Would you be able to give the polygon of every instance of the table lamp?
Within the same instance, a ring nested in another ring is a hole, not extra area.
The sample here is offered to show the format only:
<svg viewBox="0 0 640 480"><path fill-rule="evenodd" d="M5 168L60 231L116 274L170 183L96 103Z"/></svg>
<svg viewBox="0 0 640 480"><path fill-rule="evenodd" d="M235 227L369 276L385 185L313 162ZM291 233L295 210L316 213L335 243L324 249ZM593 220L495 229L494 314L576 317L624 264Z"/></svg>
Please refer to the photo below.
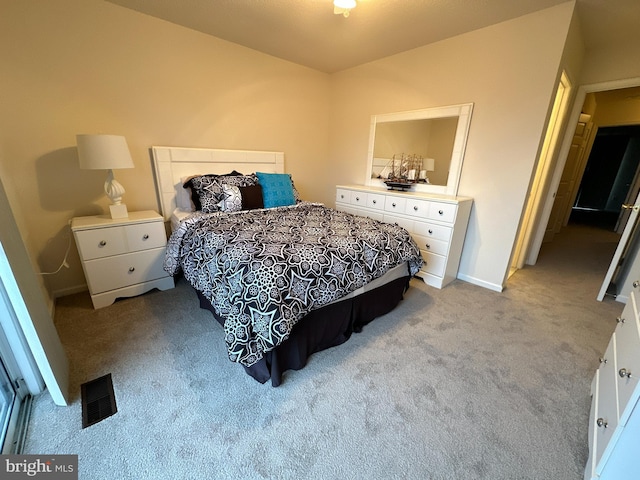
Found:
<svg viewBox="0 0 640 480"><path fill-rule="evenodd" d="M134 166L126 141L125 137L116 135L100 135L80 134L76 135L80 169L99 169L108 170L108 175L104 185L105 194L111 199L110 211L112 219L128 218L127 206L121 202L125 191L122 185L114 179L113 169L133 168Z"/></svg>
<svg viewBox="0 0 640 480"><path fill-rule="evenodd" d="M430 183L427 173L435 170L435 159L433 158L425 158L423 161L423 167L424 169L420 171L419 176L419 180L428 184Z"/></svg>

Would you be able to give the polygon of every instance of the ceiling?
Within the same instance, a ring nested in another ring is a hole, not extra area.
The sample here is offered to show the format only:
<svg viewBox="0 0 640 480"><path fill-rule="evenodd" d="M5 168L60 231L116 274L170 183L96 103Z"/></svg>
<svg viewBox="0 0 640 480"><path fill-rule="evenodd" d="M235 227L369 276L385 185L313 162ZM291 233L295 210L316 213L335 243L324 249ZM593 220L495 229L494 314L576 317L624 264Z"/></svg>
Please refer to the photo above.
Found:
<svg viewBox="0 0 640 480"><path fill-rule="evenodd" d="M112 3L180 25L321 71L331 73L474 30L566 2L566 0L358 0L357 5L348 18L333 13L332 0L107 0ZM576 0L577 8L586 48L609 43L630 42L640 45L640 0Z"/></svg>

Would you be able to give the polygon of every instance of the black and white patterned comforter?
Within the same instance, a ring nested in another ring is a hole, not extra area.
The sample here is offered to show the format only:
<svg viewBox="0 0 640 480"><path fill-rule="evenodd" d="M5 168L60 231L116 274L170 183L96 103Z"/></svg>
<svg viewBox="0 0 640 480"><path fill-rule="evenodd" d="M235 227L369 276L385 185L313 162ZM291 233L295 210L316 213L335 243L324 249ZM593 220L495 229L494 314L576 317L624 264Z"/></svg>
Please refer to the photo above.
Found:
<svg viewBox="0 0 640 480"><path fill-rule="evenodd" d="M226 213L194 214L182 221L169 239L164 267L172 276L182 270L186 279L212 303L217 314L224 319L225 338L230 360L250 366L286 339L294 325L309 312L330 303L363 286L403 262L408 262L411 276L423 265L419 249L406 230L397 226L327 208L319 204L301 203L294 206Z"/></svg>

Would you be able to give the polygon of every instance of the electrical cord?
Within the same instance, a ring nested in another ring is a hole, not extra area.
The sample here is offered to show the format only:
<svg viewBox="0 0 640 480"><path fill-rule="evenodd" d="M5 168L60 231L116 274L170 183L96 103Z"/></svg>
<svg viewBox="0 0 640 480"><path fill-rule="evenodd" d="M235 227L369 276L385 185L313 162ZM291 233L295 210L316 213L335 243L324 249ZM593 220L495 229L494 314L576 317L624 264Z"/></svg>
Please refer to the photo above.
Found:
<svg viewBox="0 0 640 480"><path fill-rule="evenodd" d="M69 268L69 264L67 263L67 259L70 251L71 243L71 235L70 222L69 224L68 243L63 261L60 265L55 271L51 272L39 272L38 271L39 275L53 275L59 273L62 269L63 268Z"/></svg>

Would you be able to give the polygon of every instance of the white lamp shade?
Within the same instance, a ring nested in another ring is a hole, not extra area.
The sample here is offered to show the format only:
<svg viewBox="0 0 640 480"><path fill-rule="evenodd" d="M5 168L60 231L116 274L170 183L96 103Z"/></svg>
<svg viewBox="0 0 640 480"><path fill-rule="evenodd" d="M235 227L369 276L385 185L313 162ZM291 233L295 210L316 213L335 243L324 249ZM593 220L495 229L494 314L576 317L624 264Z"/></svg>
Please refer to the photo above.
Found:
<svg viewBox="0 0 640 480"><path fill-rule="evenodd" d="M339 8L346 9L352 9L356 7L356 0L334 0L334 6Z"/></svg>
<svg viewBox="0 0 640 480"><path fill-rule="evenodd" d="M116 135L91 135L81 134L76 136L80 168L83 169L118 169L133 168L134 164L129 151L125 137Z"/></svg>

